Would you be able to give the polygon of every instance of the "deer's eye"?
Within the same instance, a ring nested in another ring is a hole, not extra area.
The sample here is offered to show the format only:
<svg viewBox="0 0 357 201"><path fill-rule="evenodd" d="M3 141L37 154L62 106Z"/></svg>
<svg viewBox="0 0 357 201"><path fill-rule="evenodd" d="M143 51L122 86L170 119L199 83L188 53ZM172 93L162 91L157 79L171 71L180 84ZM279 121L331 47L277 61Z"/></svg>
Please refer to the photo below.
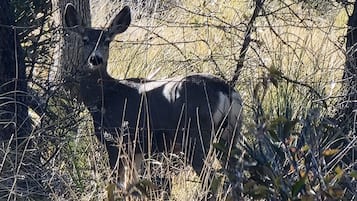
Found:
<svg viewBox="0 0 357 201"><path fill-rule="evenodd" d="M109 38L105 38L104 43L104 45L109 46L109 45L111 41L112 40L108 37Z"/></svg>
<svg viewBox="0 0 357 201"><path fill-rule="evenodd" d="M82 40L84 44L88 44L89 42L89 37L85 36L82 38Z"/></svg>

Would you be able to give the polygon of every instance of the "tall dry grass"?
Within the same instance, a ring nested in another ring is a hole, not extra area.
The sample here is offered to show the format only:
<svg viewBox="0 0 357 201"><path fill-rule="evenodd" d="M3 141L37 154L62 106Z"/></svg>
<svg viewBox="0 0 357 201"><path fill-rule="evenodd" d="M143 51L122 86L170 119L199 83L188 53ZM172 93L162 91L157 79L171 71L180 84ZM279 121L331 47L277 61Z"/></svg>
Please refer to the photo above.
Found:
<svg viewBox="0 0 357 201"><path fill-rule="evenodd" d="M245 114L243 134L249 140L240 145L241 151L244 144L252 145L259 140L261 128L269 127L272 132L286 134L281 128L283 123L297 121L290 129L288 133L300 133L305 126L304 122L314 108L321 108L322 101L327 103L327 108L319 109L321 119L332 112L337 99L344 63L343 40L346 16L341 8L337 7L328 13L320 13L304 8L299 4L288 7L279 1L270 1L265 4L265 11L268 17L260 16L256 22L250 47L236 87L243 97L245 104ZM246 24L254 9L254 4L249 1L226 1L222 0L212 1L189 1L183 0L178 2L170 1L151 1L154 6L147 8L125 1L133 8L134 18L132 25L125 33L117 37L111 48L109 67L110 74L119 79L134 77L143 77L153 79L158 79L197 72L208 72L229 80L233 75L241 47ZM138 169L132 165L130 169L133 174L127 176L135 178L125 192L113 184L106 154L104 147L92 135L91 121L86 112L80 112L80 131L74 131L73 136L63 136L64 141L57 147L52 145L48 151L48 155L56 154L50 165L53 174L47 185L52 192L51 200L122 200L126 196L138 201L151 198L155 200L166 199L162 192L167 183L157 182L163 175L173 178L173 191L170 200L199 200L208 192L208 182L204 183L205 189L200 188L199 176L194 174L189 166L189 162L174 154L160 155L149 160L143 160L142 166ZM98 2L93 17L94 26L104 26L114 14L109 15L123 4L119 0L106 4ZM213 182L213 189L217 191L217 200L227 200L229 188L220 178L230 177L218 164L216 170L209 166L205 167L204 173L216 172L218 180ZM262 198L268 190L255 183L249 189L263 189ZM246 199L254 199L249 190L242 188ZM252 171L246 169L242 177L248 177ZM242 155L247 154L254 159L249 151L243 151ZM212 164L214 160L209 158L207 164ZM134 160L129 156L128 161Z"/></svg>

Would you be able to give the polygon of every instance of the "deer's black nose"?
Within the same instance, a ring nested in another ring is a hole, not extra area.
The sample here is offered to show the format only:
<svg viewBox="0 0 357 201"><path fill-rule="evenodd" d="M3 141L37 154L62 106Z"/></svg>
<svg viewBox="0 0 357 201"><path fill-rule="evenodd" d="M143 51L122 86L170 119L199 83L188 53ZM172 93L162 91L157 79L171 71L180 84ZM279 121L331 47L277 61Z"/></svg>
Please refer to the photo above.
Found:
<svg viewBox="0 0 357 201"><path fill-rule="evenodd" d="M99 65L103 63L103 58L97 55L91 55L89 58L89 63L93 65L94 66Z"/></svg>

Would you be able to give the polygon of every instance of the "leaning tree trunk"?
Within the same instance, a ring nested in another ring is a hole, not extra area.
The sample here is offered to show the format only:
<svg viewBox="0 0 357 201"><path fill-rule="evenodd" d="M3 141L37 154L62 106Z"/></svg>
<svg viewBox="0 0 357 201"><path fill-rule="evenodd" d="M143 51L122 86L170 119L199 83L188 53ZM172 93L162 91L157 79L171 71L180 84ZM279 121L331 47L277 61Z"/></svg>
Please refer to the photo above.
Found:
<svg viewBox="0 0 357 201"><path fill-rule="evenodd" d="M349 16L348 23L347 37L346 48L346 61L343 78L344 78L344 94L339 113L339 118L341 123L341 127L344 127L343 131L347 134L356 135L357 118L357 0L354 4L353 14Z"/></svg>
<svg viewBox="0 0 357 201"><path fill-rule="evenodd" d="M64 82L64 87L69 90L72 97L78 97L78 85L74 81L74 77L77 72L78 68L83 60L84 60L81 48L83 45L79 39L77 35L64 29L60 29L59 35L58 35L60 43L56 48L56 52L54 64L54 72L53 81L57 81L60 80ZM55 24L62 28L64 27L64 10L67 3L72 3L81 16L83 16L84 21L84 25L90 26L91 24L90 5L89 0L52 0L53 10L58 10L54 14L54 18Z"/></svg>
<svg viewBox="0 0 357 201"><path fill-rule="evenodd" d="M14 10L8 0L2 0L0 3L0 50L0 141L8 140L12 139L12 142L21 143L25 137L29 135L31 131L29 120L27 104L27 90L26 71L24 61L24 54L19 42L17 30L15 24Z"/></svg>

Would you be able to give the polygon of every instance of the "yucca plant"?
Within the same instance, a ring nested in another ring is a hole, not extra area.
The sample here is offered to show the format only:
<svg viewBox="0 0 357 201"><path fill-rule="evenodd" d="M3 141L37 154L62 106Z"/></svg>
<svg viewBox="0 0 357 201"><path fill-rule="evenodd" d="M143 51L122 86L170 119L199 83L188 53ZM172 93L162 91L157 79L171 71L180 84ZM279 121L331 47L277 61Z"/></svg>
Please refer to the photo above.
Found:
<svg viewBox="0 0 357 201"><path fill-rule="evenodd" d="M273 89L266 84L258 83L254 90L252 111L254 123L249 130L252 137L242 141L238 148L233 152L232 159L237 161L237 170L225 170L230 180L240 182L232 185L237 187L232 189L245 199L262 200L343 200L356 199L356 164L352 152L356 149L355 144L356 139L350 139L338 128L335 120L328 117L326 108L321 105L312 102L312 95L308 94L301 99L296 98L295 86L291 88L289 83L275 82ZM271 107L262 105L269 103ZM292 106L301 104L300 107ZM274 99L270 96L274 94Z"/></svg>

